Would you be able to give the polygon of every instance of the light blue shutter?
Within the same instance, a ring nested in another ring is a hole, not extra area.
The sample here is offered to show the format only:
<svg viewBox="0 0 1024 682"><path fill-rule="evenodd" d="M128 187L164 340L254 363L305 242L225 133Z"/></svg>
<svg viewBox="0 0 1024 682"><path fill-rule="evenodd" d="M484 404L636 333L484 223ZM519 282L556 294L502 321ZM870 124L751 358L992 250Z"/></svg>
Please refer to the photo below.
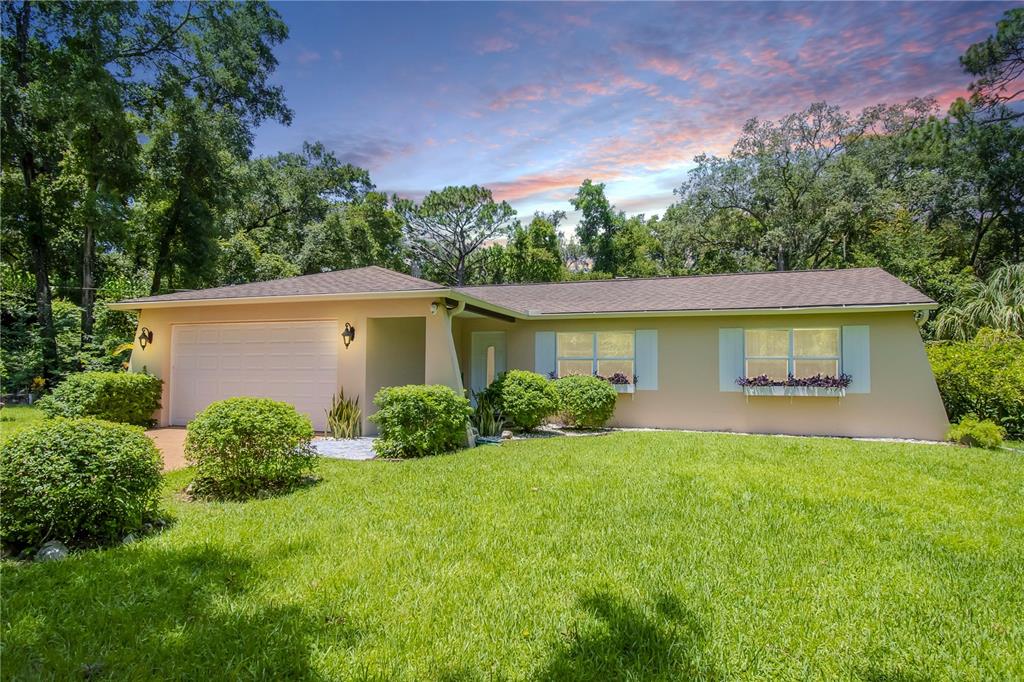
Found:
<svg viewBox="0 0 1024 682"><path fill-rule="evenodd" d="M547 377L556 371L556 337L555 332L545 331L545 332L535 332L535 370L537 373Z"/></svg>
<svg viewBox="0 0 1024 682"><path fill-rule="evenodd" d="M737 385L736 380L744 374L744 330L740 328L719 328L719 379L721 392L742 392L741 387Z"/></svg>
<svg viewBox="0 0 1024 682"><path fill-rule="evenodd" d="M852 379L850 386L846 389L848 393L870 393L871 382L870 371L870 340L869 325L852 325L842 327L842 372L851 375Z"/></svg>
<svg viewBox="0 0 1024 682"><path fill-rule="evenodd" d="M658 337L657 330L636 330L635 335L635 373L637 377L636 390L658 390Z"/></svg>

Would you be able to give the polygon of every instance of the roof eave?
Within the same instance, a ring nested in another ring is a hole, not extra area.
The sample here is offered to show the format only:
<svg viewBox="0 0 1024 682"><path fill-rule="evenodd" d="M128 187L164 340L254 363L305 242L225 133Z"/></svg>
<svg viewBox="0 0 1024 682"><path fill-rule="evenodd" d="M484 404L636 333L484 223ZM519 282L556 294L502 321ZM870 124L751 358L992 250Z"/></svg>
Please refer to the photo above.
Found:
<svg viewBox="0 0 1024 682"><path fill-rule="evenodd" d="M347 300L416 298L435 298L441 296L451 295L451 290L447 288L432 289L342 293L233 297L169 300L128 300L107 304L108 308L115 310L134 310L240 304L282 303L293 303Z"/></svg>
<svg viewBox="0 0 1024 682"><path fill-rule="evenodd" d="M774 315L813 314L842 314L876 312L888 312L930 310L937 308L938 304L934 302L928 303L913 303L858 305L816 306L728 309L673 310L602 311L598 312L552 313L531 314L524 317L528 319L539 320L594 318L662 317L688 317Z"/></svg>

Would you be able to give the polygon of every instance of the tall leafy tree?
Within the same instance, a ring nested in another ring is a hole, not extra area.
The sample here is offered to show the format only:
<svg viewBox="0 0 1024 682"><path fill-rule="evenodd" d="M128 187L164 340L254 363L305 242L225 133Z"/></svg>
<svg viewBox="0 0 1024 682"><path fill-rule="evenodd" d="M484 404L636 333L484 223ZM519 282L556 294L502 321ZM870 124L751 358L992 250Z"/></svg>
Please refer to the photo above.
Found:
<svg viewBox="0 0 1024 682"><path fill-rule="evenodd" d="M407 250L404 243L403 220L383 193L369 192L356 201L335 205L322 221L310 225L306 233L305 242L298 258L300 271L307 273L376 265L400 271L407 271Z"/></svg>
<svg viewBox="0 0 1024 682"><path fill-rule="evenodd" d="M985 121L999 122L1024 118L1024 109L1007 107L1014 102L1019 102L1024 93L1024 8L1015 8L1007 11L996 27L996 32L984 41L971 45L960 59L963 69L975 79L970 85L971 99L970 104L985 112Z"/></svg>
<svg viewBox="0 0 1024 682"><path fill-rule="evenodd" d="M232 161L231 151L225 147L218 126L217 115L208 111L195 99L184 97L162 116L147 145L146 156L149 175L139 208L150 227L153 245L151 294L158 294L171 282L187 287L197 286L212 275L217 256L220 217L227 201L228 192L226 180Z"/></svg>
<svg viewBox="0 0 1024 682"><path fill-rule="evenodd" d="M555 223L541 215L536 215L527 226L516 226L505 250L508 260L508 277L510 282L551 282L563 280L563 267L558 236Z"/></svg>
<svg viewBox="0 0 1024 682"><path fill-rule="evenodd" d="M405 200L400 204L406 223L407 238L414 254L431 274L443 282L455 285L464 285L469 277L468 267L471 256L488 242L507 235L513 224L515 212L507 202L495 202L491 191L483 187L474 186L452 186L430 193L417 205Z"/></svg>
<svg viewBox="0 0 1024 682"><path fill-rule="evenodd" d="M244 162L239 165L233 179L234 195L225 218L226 227L232 233L245 233L264 250L288 256L298 253L304 246L310 227L322 222L340 203L357 201L373 188L367 171L339 161L336 156L320 142L305 142L299 153L285 152Z"/></svg>
<svg viewBox="0 0 1024 682"><path fill-rule="evenodd" d="M580 244L589 257L593 260L593 270L615 274L616 264L613 242L614 236L622 221L622 216L618 214L605 195L605 186L602 182L596 184L586 178L570 201L573 208L582 214L577 226L576 235Z"/></svg>
<svg viewBox="0 0 1024 682"><path fill-rule="evenodd" d="M0 77L0 107L2 111L3 225L17 231L35 281L35 308L41 335L43 371L51 375L59 357L51 303L54 248L75 225L86 229L73 237L80 245L84 312L83 327L91 329L95 225L103 229L109 218L117 222L115 204L125 204L136 179L130 171L139 152L137 134L151 135L166 117L182 119L182 98L197 101L202 112L220 119L218 131L237 155L248 153L252 128L267 117L291 121L280 87L268 83L276 62L271 48L287 36L287 29L267 3L238 4L224 0L203 3L35 2L3 3L0 25L0 54L6 67ZM183 206L171 214L186 216L193 207ZM182 230L164 231L167 240ZM168 247L157 244L156 255Z"/></svg>

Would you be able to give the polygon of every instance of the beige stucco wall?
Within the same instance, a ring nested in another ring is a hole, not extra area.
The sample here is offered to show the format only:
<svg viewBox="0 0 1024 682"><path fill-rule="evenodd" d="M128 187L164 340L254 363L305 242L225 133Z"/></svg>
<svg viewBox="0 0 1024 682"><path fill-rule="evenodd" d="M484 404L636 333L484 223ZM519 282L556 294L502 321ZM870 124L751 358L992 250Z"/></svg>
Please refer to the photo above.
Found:
<svg viewBox="0 0 1024 682"><path fill-rule="evenodd" d="M941 440L949 426L912 312L889 313L698 317L666 317L502 322L489 319L455 319L456 343L466 385L471 382L468 375L471 331L506 330L509 368L534 369L534 332L658 329L659 390L620 395L613 423L624 426L717 430L739 432L915 438ZM719 328L728 327L815 327L846 325L870 325L871 392L838 398L815 398L747 397L738 392L720 392L718 361Z"/></svg>
<svg viewBox="0 0 1024 682"><path fill-rule="evenodd" d="M383 387L413 384L423 384L425 380L425 348L426 326L424 317L398 317L388 318L375 317L367 319L367 338L373 341L367 344L366 385L365 395L372 397ZM374 413L376 409L371 400L367 400L363 408L367 416Z"/></svg>
<svg viewBox="0 0 1024 682"><path fill-rule="evenodd" d="M162 407L155 417L160 425L169 425L172 383L171 370L171 342L173 324L241 322L336 320L340 331L348 321L356 328L356 340L346 349L339 339L338 383L349 397L358 395L364 412L364 433L373 434L375 429L366 419L371 411L365 407L372 402L372 385L378 375L378 369L370 369L368 383L368 354L371 363L386 355L390 366L385 369L388 376L408 377L417 376L429 383L448 385L462 395L462 386L451 334L451 317L443 304L431 311L432 298L408 298L353 301L336 301L289 303L245 303L145 309L140 312L139 327L148 327L154 334L153 343L143 350L136 339L131 361L131 371L146 370L164 380ZM389 336L390 324L368 324L369 318L418 317L424 321L419 353L413 352L407 338L400 352L368 352L371 347L393 347L396 340Z"/></svg>
<svg viewBox="0 0 1024 682"><path fill-rule="evenodd" d="M139 324L154 331L154 342L144 350L136 344L130 365L135 372L144 368L164 380L163 407L156 416L160 424L168 425L171 387L171 331L174 324L276 321L335 320L341 330L347 321L356 327L357 337L348 350L339 342L338 383L349 396L358 395L364 408L364 433L375 433L367 418L374 391L389 377L422 377L426 383L446 384L461 393L469 381L470 336L473 331L505 330L508 334L508 368L534 369L534 332L658 329L659 365L658 390L620 395L614 421L617 425L769 433L816 434L942 439L948 424L913 316L910 312L706 317L666 317L502 322L487 318L452 317L443 304L431 313L431 298L411 298L307 303L253 303L150 309L142 310ZM871 392L838 398L748 398L741 393L718 391L718 330L723 327L787 326L804 327L864 325L870 326ZM411 338L395 336L395 325L370 322L382 318L422 318L423 337L413 334L422 351L414 352Z"/></svg>

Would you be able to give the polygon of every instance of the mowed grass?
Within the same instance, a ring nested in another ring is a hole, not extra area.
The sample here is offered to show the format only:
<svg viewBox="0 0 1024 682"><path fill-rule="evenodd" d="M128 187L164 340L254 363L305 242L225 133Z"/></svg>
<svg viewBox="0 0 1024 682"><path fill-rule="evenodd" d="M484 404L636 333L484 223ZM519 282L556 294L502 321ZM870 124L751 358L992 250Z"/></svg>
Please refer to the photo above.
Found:
<svg viewBox="0 0 1024 682"><path fill-rule="evenodd" d="M37 422L46 416L38 409L28 406L8 406L0 409L0 441L1 441Z"/></svg>
<svg viewBox="0 0 1024 682"><path fill-rule="evenodd" d="M3 565L3 677L10 679L69 679L88 675L122 679L661 679L813 679L830 680L1021 679L1024 666L1024 457L1015 452L832 440L641 432L589 438L537 439L411 462L323 462L323 483L280 498L237 504L189 503L174 495L189 481L187 470L167 476L166 506L177 519L170 530L132 545L82 553L57 564Z"/></svg>

